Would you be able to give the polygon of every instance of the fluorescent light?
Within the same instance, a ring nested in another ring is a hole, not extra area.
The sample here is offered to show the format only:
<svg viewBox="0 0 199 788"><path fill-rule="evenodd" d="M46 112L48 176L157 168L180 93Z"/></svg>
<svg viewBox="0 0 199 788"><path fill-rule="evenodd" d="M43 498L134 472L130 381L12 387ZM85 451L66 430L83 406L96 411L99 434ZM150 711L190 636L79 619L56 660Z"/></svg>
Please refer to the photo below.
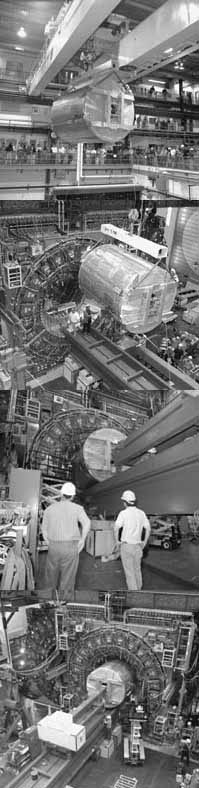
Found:
<svg viewBox="0 0 199 788"><path fill-rule="evenodd" d="M148 82L153 83L153 85L158 84L165 84L165 80L149 79L148 78Z"/></svg>
<svg viewBox="0 0 199 788"><path fill-rule="evenodd" d="M17 30L17 34L20 38L24 38L28 35L27 34L25 30L24 27L20 27L18 31Z"/></svg>
<svg viewBox="0 0 199 788"><path fill-rule="evenodd" d="M24 51L24 47L20 46L15 46L15 50L18 51Z"/></svg>
<svg viewBox="0 0 199 788"><path fill-rule="evenodd" d="M6 114L0 113L0 125L10 127L8 126L13 126L18 125L25 128L32 127L32 121L30 117L28 116L10 114Z"/></svg>
<svg viewBox="0 0 199 788"><path fill-rule="evenodd" d="M165 54L171 54L173 52L173 48L171 47L165 50L164 51Z"/></svg>

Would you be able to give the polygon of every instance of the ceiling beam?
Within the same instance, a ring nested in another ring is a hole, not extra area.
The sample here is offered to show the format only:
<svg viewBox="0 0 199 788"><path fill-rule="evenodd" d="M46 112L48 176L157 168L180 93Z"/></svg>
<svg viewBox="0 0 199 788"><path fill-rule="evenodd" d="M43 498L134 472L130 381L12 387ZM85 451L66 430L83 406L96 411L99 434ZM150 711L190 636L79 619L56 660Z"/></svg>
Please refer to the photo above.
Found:
<svg viewBox="0 0 199 788"><path fill-rule="evenodd" d="M179 395L145 424L145 426L137 432L133 431L128 436L125 442L114 451L114 459L117 465L129 465L135 462L135 460L144 454L153 447L160 449L161 445L169 444L171 441L176 443L181 441L191 428L199 429L199 395L193 399L188 395L183 398Z"/></svg>
<svg viewBox="0 0 199 788"><path fill-rule="evenodd" d="M114 517L116 512L122 509L121 496L124 490L131 489L135 492L139 507L145 510L148 515L158 515L190 514L198 509L199 448L199 434L184 441L177 445L154 456L149 456L144 460L126 471L115 474L104 482L96 484L86 491L86 501L98 507L100 512L106 512L106 517Z"/></svg>
<svg viewBox="0 0 199 788"><path fill-rule="evenodd" d="M153 12L154 12L154 7L150 5L139 0L124 0L126 6L133 9L134 7L148 12L149 14Z"/></svg>
<svg viewBox="0 0 199 788"><path fill-rule="evenodd" d="M199 5L198 0L192 0L192 2L179 0L168 0L163 5L143 21L137 27L122 38L119 43L118 54L118 67L127 66L131 64L135 66L139 72L141 68L145 68L145 71L158 68L162 65L162 59L166 49L174 49L167 62L172 62L178 59L177 51L181 49L186 42L188 46L198 48L199 36Z"/></svg>
<svg viewBox="0 0 199 788"><path fill-rule="evenodd" d="M74 0L66 10L65 16L61 24L58 28L49 44L44 60L36 69L30 80L29 87L29 95L39 95L54 78L61 69L66 65L115 8L118 4L117 0L85 0Z"/></svg>

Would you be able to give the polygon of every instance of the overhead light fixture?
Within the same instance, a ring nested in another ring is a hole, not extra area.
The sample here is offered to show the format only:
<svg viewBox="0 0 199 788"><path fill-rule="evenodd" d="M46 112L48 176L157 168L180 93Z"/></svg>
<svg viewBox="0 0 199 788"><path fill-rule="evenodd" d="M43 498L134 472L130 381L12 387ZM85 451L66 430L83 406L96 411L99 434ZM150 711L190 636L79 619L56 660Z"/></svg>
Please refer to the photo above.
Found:
<svg viewBox="0 0 199 788"><path fill-rule="evenodd" d="M164 51L165 54L171 54L173 51L173 47L171 47L165 50Z"/></svg>
<svg viewBox="0 0 199 788"><path fill-rule="evenodd" d="M148 82L152 83L153 85L157 84L161 84L163 85L165 84L165 80L158 80L154 78L155 79L148 79Z"/></svg>
<svg viewBox="0 0 199 788"><path fill-rule="evenodd" d="M182 61L178 61L180 62L176 62L174 66L175 70L184 70L184 65Z"/></svg>
<svg viewBox="0 0 199 788"><path fill-rule="evenodd" d="M28 116L17 114L11 114L13 115L8 114L0 113L0 126L4 126L8 127L17 126L17 125L24 128L28 128L32 127L32 121L30 116Z"/></svg>
<svg viewBox="0 0 199 788"><path fill-rule="evenodd" d="M154 447L153 447L149 449L147 453L153 455L157 454L157 449Z"/></svg>
<svg viewBox="0 0 199 788"><path fill-rule="evenodd" d="M17 34L20 38L24 38L28 35L27 34L23 26L21 26L17 32Z"/></svg>
<svg viewBox="0 0 199 788"><path fill-rule="evenodd" d="M24 47L20 46L21 45L16 45L15 48L16 51L24 51Z"/></svg>

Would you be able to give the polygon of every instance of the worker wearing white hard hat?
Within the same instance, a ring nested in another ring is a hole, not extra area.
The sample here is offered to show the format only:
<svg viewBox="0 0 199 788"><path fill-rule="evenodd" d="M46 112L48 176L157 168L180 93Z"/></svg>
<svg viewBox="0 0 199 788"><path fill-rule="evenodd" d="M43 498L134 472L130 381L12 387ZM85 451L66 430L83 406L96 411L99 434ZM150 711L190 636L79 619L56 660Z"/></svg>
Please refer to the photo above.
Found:
<svg viewBox="0 0 199 788"><path fill-rule="evenodd" d="M115 538L118 543L120 535L120 553L128 590L133 591L139 591L142 587L142 578L141 565L143 550L147 543L150 533L150 524L146 515L143 511L136 506L136 497L134 492L130 490L125 490L121 497L124 507L117 517L114 528Z"/></svg>
<svg viewBox="0 0 199 788"><path fill-rule="evenodd" d="M71 601L74 599L74 593L76 576L79 562L79 554L83 549L87 535L90 529L90 521L83 507L75 502L76 488L72 482L67 482L62 486L61 493L61 499L52 504L45 510L42 525L42 533L45 541L48 545L48 552L46 568L45 586L50 589L53 597L57 590L60 600Z"/></svg>

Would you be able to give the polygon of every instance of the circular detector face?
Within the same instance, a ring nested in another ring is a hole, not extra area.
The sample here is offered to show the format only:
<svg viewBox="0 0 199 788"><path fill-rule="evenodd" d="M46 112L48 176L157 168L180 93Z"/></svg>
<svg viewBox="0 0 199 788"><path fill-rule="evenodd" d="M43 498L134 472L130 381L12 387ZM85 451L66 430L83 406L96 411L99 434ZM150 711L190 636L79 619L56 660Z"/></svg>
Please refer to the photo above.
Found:
<svg viewBox="0 0 199 788"><path fill-rule="evenodd" d="M91 433L86 440L83 447L83 453L84 461L91 475L98 481L103 481L116 471L115 467L112 461L112 448L114 447L126 437L125 433L115 429L105 427Z"/></svg>
<svg viewBox="0 0 199 788"><path fill-rule="evenodd" d="M106 707L111 708L117 707L119 705L123 702L127 691L132 683L132 679L130 670L124 663L117 661L114 661L105 663L92 671L87 678L87 689L89 696L104 688L105 692L105 703Z"/></svg>

